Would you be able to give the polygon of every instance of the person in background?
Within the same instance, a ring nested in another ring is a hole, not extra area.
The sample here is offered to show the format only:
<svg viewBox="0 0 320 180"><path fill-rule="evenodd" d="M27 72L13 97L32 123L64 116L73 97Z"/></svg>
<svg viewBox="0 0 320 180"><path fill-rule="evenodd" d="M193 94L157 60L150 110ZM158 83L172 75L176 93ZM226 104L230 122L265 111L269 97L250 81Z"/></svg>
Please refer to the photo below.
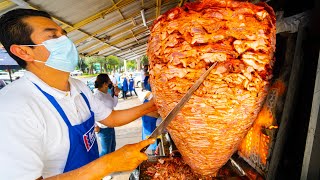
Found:
<svg viewBox="0 0 320 180"><path fill-rule="evenodd" d="M131 97L132 95L132 90L134 92L137 97L137 94L135 90L135 81L133 77L132 78L132 74L130 74L129 81L129 90Z"/></svg>
<svg viewBox="0 0 320 180"><path fill-rule="evenodd" d="M124 78L122 80L122 87L123 99L127 99L128 85L128 81L126 75L124 75L120 78Z"/></svg>
<svg viewBox="0 0 320 180"><path fill-rule="evenodd" d="M123 84L122 86L123 81L123 77L122 76L118 78L120 79L118 80L117 81L117 86L120 90L121 92L122 90L122 88Z"/></svg>
<svg viewBox="0 0 320 180"><path fill-rule="evenodd" d="M144 83L145 75L145 71L143 67L140 72L141 72L141 83L142 91L146 90L145 89Z"/></svg>
<svg viewBox="0 0 320 180"><path fill-rule="evenodd" d="M145 75L146 76L144 81L145 85L145 90L150 91L151 91L150 80L149 72L146 72Z"/></svg>
<svg viewBox="0 0 320 180"><path fill-rule="evenodd" d="M156 113L150 113L147 115L142 116L142 138L143 140L147 139L156 128L157 120L160 115L159 114L155 112ZM148 147L148 148L146 152L149 154L155 154L155 153L157 146L157 142L156 142L152 144ZM144 96L143 103L147 103L152 98L152 94L150 91L146 91L145 98Z"/></svg>
<svg viewBox="0 0 320 180"><path fill-rule="evenodd" d="M53 179L66 180L75 179L79 180L84 179L89 180L100 179L114 172L129 171L134 169L147 158L146 154L140 152L141 149L154 142L154 140L147 140L134 144L126 145L112 153L99 157L97 142L94 130L94 126L96 121L109 127L121 126L129 123L148 113L156 110L153 100L147 103L125 110L113 110L105 105L105 103L95 97L87 86L82 81L70 77L70 73L74 71L79 61L79 55L75 45L66 35L65 31L45 12L31 9L14 9L3 14L0 18L0 41L8 53L21 67L26 69L24 76L0 90L0 112L1 118L0 135L0 179Z"/></svg>
<svg viewBox="0 0 320 180"><path fill-rule="evenodd" d="M115 85L116 87L118 80L117 82L117 78L116 78L114 73L112 73L110 79L114 87Z"/></svg>
<svg viewBox="0 0 320 180"><path fill-rule="evenodd" d="M107 93L109 93L113 99L114 96L115 94L115 88L113 85L110 90L109 88L107 91ZM118 87L118 89L119 89L119 88Z"/></svg>
<svg viewBox="0 0 320 180"><path fill-rule="evenodd" d="M121 79L121 75L117 72L115 72L114 75L115 78L117 83L119 83Z"/></svg>
<svg viewBox="0 0 320 180"><path fill-rule="evenodd" d="M144 72L145 78L143 80L144 85L144 89L148 91L151 91L151 88L149 82L149 73L148 68L149 70L149 65L144 65Z"/></svg>
<svg viewBox="0 0 320 180"><path fill-rule="evenodd" d="M112 73L111 77L109 76L110 79L113 85L111 89L108 89L108 93L113 97L114 97L115 91L115 87L117 87L117 80L113 73Z"/></svg>
<svg viewBox="0 0 320 180"><path fill-rule="evenodd" d="M108 92L108 90L112 88L113 86L112 82L110 80L108 75L106 74L99 74L95 82L95 87L98 89L94 94L95 97L100 100L108 107L111 109L114 109L118 102L118 94L120 91L117 87L113 88L115 89L115 93L113 99L111 96ZM116 144L115 139L115 133L114 128L110 128L98 122L95 123L101 128L98 130L98 134L100 138L101 142L102 150L99 156L104 156L102 155L108 154L114 151L115 151Z"/></svg>
<svg viewBox="0 0 320 180"><path fill-rule="evenodd" d="M93 93L95 97L100 100L108 107L111 109L114 109L118 102L118 94L120 91L117 87L113 87L113 83L112 82L107 74L99 74L96 79L95 84L95 88L99 89ZM100 157L106 154L108 154L115 151L116 146L115 129L112 127L108 127L98 122L96 122L96 126L95 131L97 134L100 140L101 147L101 151L99 154ZM111 96L107 91L111 89L114 89L114 97ZM108 176L103 179L105 180L112 179L112 176Z"/></svg>

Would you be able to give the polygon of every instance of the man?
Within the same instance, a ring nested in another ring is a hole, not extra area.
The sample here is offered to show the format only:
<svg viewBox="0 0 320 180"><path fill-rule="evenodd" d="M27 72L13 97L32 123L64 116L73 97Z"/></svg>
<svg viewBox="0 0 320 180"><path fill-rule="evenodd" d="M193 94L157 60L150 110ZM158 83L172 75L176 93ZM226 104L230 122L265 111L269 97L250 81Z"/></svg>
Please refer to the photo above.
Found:
<svg viewBox="0 0 320 180"><path fill-rule="evenodd" d="M112 73L110 79L113 85L116 86L118 84L117 81L117 80L114 73Z"/></svg>
<svg viewBox="0 0 320 180"><path fill-rule="evenodd" d="M113 110L116 106L118 103L118 96L120 91L116 85L114 88L114 84L107 74L99 74L96 79L95 84L95 88L98 88L97 89L94 93L95 98L99 99L100 100L108 107ZM112 127L108 127L98 122L96 122L95 131L99 140L100 146L99 157L114 152L116 148L116 140L115 129ZM113 179L111 175L108 176L104 178L102 179L104 180L108 180ZM113 92L114 96L112 96L109 92L110 89L114 90Z"/></svg>
<svg viewBox="0 0 320 180"><path fill-rule="evenodd" d="M149 73L148 68L149 70L149 65L144 65L144 70L143 68L144 72L144 79L142 79L144 86L144 90L150 91L152 90L148 87L150 87L149 80Z"/></svg>
<svg viewBox="0 0 320 180"><path fill-rule="evenodd" d="M129 75L129 81L128 79L129 83L129 84L128 88L131 96L132 98L132 90L134 92L137 97L137 92L135 90L135 81L133 77L132 78L132 74Z"/></svg>
<svg viewBox="0 0 320 180"><path fill-rule="evenodd" d="M113 73L111 74L113 75L109 76L109 77L112 83L111 89L110 87L108 90L108 92L113 98L115 94L115 87L117 87L117 81Z"/></svg>
<svg viewBox="0 0 320 180"><path fill-rule="evenodd" d="M145 68L141 69L141 83L142 91L145 90L144 80L145 78L145 69L143 69Z"/></svg>
<svg viewBox="0 0 320 180"><path fill-rule="evenodd" d="M108 107L113 110L116 106L118 103L118 96L120 91L116 86L115 91L115 95L113 98L108 92L108 90L113 87L113 85L108 75L109 74L99 74L96 79L95 84L95 88L98 88L97 89L94 93L95 98L100 100ZM96 122L96 131L100 140L101 150L99 154L99 156L104 156L102 155L108 154L115 151L116 145L115 131L113 127L108 127L98 122Z"/></svg>
<svg viewBox="0 0 320 180"><path fill-rule="evenodd" d="M94 132L94 124L96 120L109 127L121 126L130 122L145 114L156 110L153 101L127 110L114 111L107 107L99 100L94 97L89 89L81 81L68 77L78 63L78 54L74 44L65 35L64 31L51 19L50 15L45 12L27 9L15 9L0 17L0 41L7 51L18 63L22 67L27 69L26 75L0 91L0 117L2 137L0 135L0 173L1 179L39 179L43 178L54 179L100 179L113 172L133 170L143 161L147 159L146 155L139 151L144 147L154 142L154 140L143 141L137 144L127 145L112 153L99 158L98 149Z"/></svg>

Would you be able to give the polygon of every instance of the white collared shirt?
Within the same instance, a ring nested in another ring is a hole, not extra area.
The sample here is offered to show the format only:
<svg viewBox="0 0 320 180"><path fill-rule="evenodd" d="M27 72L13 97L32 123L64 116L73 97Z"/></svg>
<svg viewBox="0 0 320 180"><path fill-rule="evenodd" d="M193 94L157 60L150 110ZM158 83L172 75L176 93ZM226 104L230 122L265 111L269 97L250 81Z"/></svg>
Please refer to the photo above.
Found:
<svg viewBox="0 0 320 180"><path fill-rule="evenodd" d="M88 99L92 110L95 114L95 120L99 121L104 119L112 113L112 109L108 107L102 102L94 97L88 87L78 79L69 78L70 88L70 92L66 92L55 89L49 86L32 73L27 71L23 77L0 90L0 131L2 134L0 138L0 179L35 179L41 176L45 178L62 173L66 162L70 146L69 141L68 128L58 112L45 96L39 91L33 83L37 84L41 89L54 97L65 112L71 124L74 125L79 124L88 119L90 112L85 102L79 92L83 92Z"/></svg>
<svg viewBox="0 0 320 180"><path fill-rule="evenodd" d="M117 81L116 77L113 75L111 77L109 76L112 83L116 85L118 84Z"/></svg>
<svg viewBox="0 0 320 180"><path fill-rule="evenodd" d="M114 96L114 98L108 93L101 92L101 91L97 89L94 93L95 98L101 100L105 105L106 106L110 108L110 109L114 109L114 106L115 108L118 102L118 97L116 96ZM98 122L95 123L101 128L106 128L108 127Z"/></svg>
<svg viewBox="0 0 320 180"><path fill-rule="evenodd" d="M141 81L144 82L145 76L145 72L143 68L140 72L141 72Z"/></svg>

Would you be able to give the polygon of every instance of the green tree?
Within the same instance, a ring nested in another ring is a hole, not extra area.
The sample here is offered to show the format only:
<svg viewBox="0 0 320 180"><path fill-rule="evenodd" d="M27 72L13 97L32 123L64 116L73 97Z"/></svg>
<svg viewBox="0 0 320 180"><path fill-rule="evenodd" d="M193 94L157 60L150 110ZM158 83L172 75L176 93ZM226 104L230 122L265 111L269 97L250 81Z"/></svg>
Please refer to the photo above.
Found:
<svg viewBox="0 0 320 180"><path fill-rule="evenodd" d="M93 64L98 62L98 58L96 56L92 56L90 57L86 57L84 58L84 62L88 68L88 72L89 74L93 74L94 66Z"/></svg>
<svg viewBox="0 0 320 180"><path fill-rule="evenodd" d="M97 58L97 62L98 64L99 62L101 69L102 67L101 72L106 72L107 71L106 66L108 62L107 61L105 57L103 56L99 56L95 58Z"/></svg>
<svg viewBox="0 0 320 180"><path fill-rule="evenodd" d="M142 68L144 67L142 66L149 64L149 63L147 55L143 55L145 56L142 56L141 63Z"/></svg>
<svg viewBox="0 0 320 180"><path fill-rule="evenodd" d="M119 67L120 63L120 59L116 56L112 55L110 55L105 58L107 63L108 69L111 71L115 72L115 70Z"/></svg>
<svg viewBox="0 0 320 180"><path fill-rule="evenodd" d="M85 62L85 57L84 56L80 56L79 58L78 67L77 68L83 71L84 73L85 71L85 69L88 68L87 64Z"/></svg>
<svg viewBox="0 0 320 180"><path fill-rule="evenodd" d="M124 70L124 60L119 58L120 63L119 64L118 70L121 72L125 71Z"/></svg>
<svg viewBox="0 0 320 180"><path fill-rule="evenodd" d="M127 60L126 66L128 67L126 67L129 71L133 71L136 70L137 62L134 60L129 60L128 62Z"/></svg>

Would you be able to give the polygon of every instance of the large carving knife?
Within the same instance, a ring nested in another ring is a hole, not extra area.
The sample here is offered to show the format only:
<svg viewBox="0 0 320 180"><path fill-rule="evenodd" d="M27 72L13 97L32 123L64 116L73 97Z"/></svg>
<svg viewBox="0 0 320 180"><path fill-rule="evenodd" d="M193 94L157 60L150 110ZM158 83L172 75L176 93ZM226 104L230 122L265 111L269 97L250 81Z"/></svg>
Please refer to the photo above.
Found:
<svg viewBox="0 0 320 180"><path fill-rule="evenodd" d="M215 67L216 63L213 63L210 68L203 74L200 77L195 83L180 100L178 103L168 114L159 125L152 133L147 139L154 138L156 139L159 135L163 134L162 133L166 128L179 112L182 108L188 101L191 97L192 95L199 87L209 74L214 67ZM147 146L140 151L143 152L150 146Z"/></svg>

